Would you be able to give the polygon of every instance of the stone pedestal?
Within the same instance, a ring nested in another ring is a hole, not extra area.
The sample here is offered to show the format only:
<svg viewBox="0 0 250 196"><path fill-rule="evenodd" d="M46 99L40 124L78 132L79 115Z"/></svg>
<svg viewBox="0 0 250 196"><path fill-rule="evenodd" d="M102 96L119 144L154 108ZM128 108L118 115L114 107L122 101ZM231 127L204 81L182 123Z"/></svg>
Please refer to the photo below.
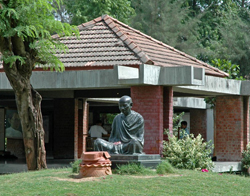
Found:
<svg viewBox="0 0 250 196"><path fill-rule="evenodd" d="M131 163L136 163L144 166L150 168L156 168L159 163L161 163L161 159L159 154L137 154L133 155L115 154L111 154L111 158L110 159L112 163L112 169L117 168L117 165L121 165Z"/></svg>
<svg viewBox="0 0 250 196"><path fill-rule="evenodd" d="M82 155L82 162L80 165L80 170L79 177L98 177L108 175L112 175L111 166L111 161L109 160L110 156L108 152L84 152Z"/></svg>

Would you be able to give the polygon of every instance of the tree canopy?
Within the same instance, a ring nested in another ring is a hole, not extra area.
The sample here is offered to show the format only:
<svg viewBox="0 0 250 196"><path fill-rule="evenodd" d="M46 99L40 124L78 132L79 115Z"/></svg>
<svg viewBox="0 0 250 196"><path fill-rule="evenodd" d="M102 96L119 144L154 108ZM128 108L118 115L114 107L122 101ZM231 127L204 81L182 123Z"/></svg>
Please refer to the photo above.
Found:
<svg viewBox="0 0 250 196"><path fill-rule="evenodd" d="M230 61L234 64L240 65L240 73L243 77L249 75L250 71L250 50L249 46L250 42L249 34L250 30L250 12L249 8L250 2L249 0L226 0L222 1L218 0L173 0L169 1L159 0L151 0L147 1L139 0L132 0L132 7L135 9L136 15L133 19L131 25L149 35L170 45L199 59L211 64L213 59L226 59Z"/></svg>
<svg viewBox="0 0 250 196"><path fill-rule="evenodd" d="M44 65L50 65L57 70L64 69L58 58L54 56L56 49L65 50L64 46L51 36L53 33L57 33L61 36L71 35L73 33L77 33L77 29L66 23L62 23L54 19L52 12L54 9L48 1L44 0L37 1L27 0L0 0L0 50L2 53L4 62L10 64L10 66L17 61L21 64L25 63L26 53L32 54L33 62L33 66L41 64ZM59 6L61 1L57 0Z"/></svg>
<svg viewBox="0 0 250 196"><path fill-rule="evenodd" d="M68 21L72 24L77 25L87 22L102 15L107 14L123 22L127 23L132 15L134 15L134 11L130 4L131 4L130 0L90 0L92 1L86 0L69 0L71 1L64 0L65 8L65 12L67 13L67 17L69 17Z"/></svg>

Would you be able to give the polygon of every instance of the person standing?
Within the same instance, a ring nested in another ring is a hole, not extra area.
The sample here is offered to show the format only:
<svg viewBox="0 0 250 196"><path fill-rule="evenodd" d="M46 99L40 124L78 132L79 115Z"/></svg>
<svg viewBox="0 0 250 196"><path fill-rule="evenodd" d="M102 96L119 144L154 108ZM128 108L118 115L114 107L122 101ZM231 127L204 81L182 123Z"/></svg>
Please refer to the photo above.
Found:
<svg viewBox="0 0 250 196"><path fill-rule="evenodd" d="M187 127L187 122L186 121L182 121L181 123L181 127L178 127L178 139L182 139L186 136L190 134L190 133Z"/></svg>

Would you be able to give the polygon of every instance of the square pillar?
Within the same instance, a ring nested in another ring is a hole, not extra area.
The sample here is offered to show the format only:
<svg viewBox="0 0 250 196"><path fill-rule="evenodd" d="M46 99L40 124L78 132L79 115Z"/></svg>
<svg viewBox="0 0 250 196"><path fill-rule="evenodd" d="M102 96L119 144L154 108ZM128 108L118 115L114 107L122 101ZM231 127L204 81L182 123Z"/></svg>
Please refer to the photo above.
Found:
<svg viewBox="0 0 250 196"><path fill-rule="evenodd" d="M132 87L131 88L131 96L133 103L133 105L132 110L133 110L139 113L143 116L145 123L144 147L144 152L148 154L160 154L161 150L162 143L163 137L163 87L161 86L134 86Z"/></svg>
<svg viewBox="0 0 250 196"><path fill-rule="evenodd" d="M88 115L89 113L87 100L85 99L76 99L75 110L75 156L77 153L77 157L74 158L77 159L81 158L82 153L86 151L86 138L88 135Z"/></svg>
<svg viewBox="0 0 250 196"><path fill-rule="evenodd" d="M173 87L164 87L164 91L163 96L164 100L163 101L163 119L164 129L169 129L170 134L172 135L173 133ZM166 140L168 140L168 136L167 135L163 135L163 139Z"/></svg>
<svg viewBox="0 0 250 196"><path fill-rule="evenodd" d="M248 108L247 99L241 96L218 96L216 99L216 115L215 124L216 128L215 137L215 143L216 149L215 149L218 162L219 161L240 161L242 157L241 154L245 147L246 143L249 140L245 139L249 133L249 120L247 119L248 113Z"/></svg>
<svg viewBox="0 0 250 196"><path fill-rule="evenodd" d="M77 143L78 149L77 148L78 153L77 151L78 157L76 158L80 158L82 154L83 150L83 144L84 140L83 135L83 103L81 99L79 99L78 102L78 139Z"/></svg>
<svg viewBox="0 0 250 196"><path fill-rule="evenodd" d="M88 130L89 114L89 104L87 103L87 99L84 99L83 102L83 117L82 115L83 129L82 136L83 140L82 147L82 152L86 152L86 139L88 136Z"/></svg>
<svg viewBox="0 0 250 196"><path fill-rule="evenodd" d="M79 121L79 110L78 112L79 103L78 99L75 99L74 102L74 160L77 160L78 158L78 137Z"/></svg>
<svg viewBox="0 0 250 196"><path fill-rule="evenodd" d="M249 142L249 98L250 97L246 96L244 97L243 98L243 102L244 118L244 131L243 135L244 141L244 151L246 148L246 146Z"/></svg>
<svg viewBox="0 0 250 196"><path fill-rule="evenodd" d="M190 109L190 133L194 134L195 137L199 135L197 134L201 134L204 141L207 141L207 114L206 110L198 109Z"/></svg>

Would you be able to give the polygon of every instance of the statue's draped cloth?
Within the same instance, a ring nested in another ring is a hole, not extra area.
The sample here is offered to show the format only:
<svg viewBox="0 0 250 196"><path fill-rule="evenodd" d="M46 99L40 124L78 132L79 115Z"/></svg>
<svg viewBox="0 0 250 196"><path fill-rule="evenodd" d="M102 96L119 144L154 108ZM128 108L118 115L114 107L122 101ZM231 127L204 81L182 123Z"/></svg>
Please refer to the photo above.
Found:
<svg viewBox="0 0 250 196"><path fill-rule="evenodd" d="M130 114L126 116L122 113L117 115L114 119L112 126L111 134L109 140L109 142L99 138L95 141L95 151L107 151L111 154L132 154L137 153L141 154L143 152L144 140L144 120L142 116L138 113L132 110ZM112 144L115 142L119 142L120 140L121 144L116 145Z"/></svg>

